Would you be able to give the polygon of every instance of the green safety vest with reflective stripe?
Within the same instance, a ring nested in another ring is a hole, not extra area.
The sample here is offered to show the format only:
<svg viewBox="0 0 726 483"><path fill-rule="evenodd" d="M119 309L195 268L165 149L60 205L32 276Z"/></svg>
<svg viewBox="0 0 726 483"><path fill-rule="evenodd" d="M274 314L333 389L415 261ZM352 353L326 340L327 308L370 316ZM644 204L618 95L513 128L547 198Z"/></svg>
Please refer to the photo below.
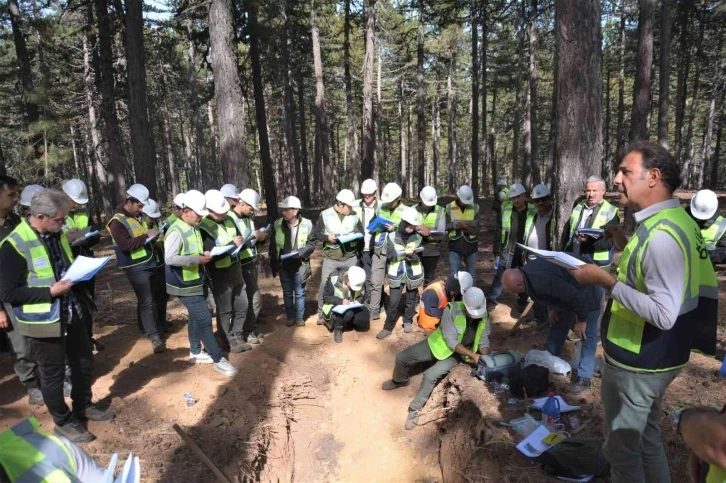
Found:
<svg viewBox="0 0 726 483"><path fill-rule="evenodd" d="M508 244L511 228L511 219L513 212L513 202L503 202L501 210L501 224L502 228L501 241L503 250ZM528 203L527 206L527 219L533 218L537 211L534 204ZM525 228L526 230L526 223Z"/></svg>
<svg viewBox="0 0 726 483"><path fill-rule="evenodd" d="M504 192L505 194L505 199L501 201L503 201L503 202L508 200L509 198L510 191L508 187L504 187L500 192Z"/></svg>
<svg viewBox="0 0 726 483"><path fill-rule="evenodd" d="M679 316L671 330L662 330L647 322L616 300L611 299L608 316L603 318L602 331L603 348L610 362L626 369L649 372L659 372L671 370L684 366L688 362L692 349L711 355L715 353L718 298L717 280L698 226L681 207L664 209L643 222L625 248L618 265L617 280L644 294L648 293L642 268L642 259L650 241L656 233L664 231L676 240L683 253L686 275Z"/></svg>
<svg viewBox="0 0 726 483"><path fill-rule="evenodd" d="M421 215L422 220L421 224L431 229L436 229L438 226L441 219L446 216L445 208L439 205L435 205L432 210L427 213L423 212L420 204L416 204L415 208ZM441 242L437 240L432 240L428 238L423 242L427 245L434 245L439 246Z"/></svg>
<svg viewBox="0 0 726 483"><path fill-rule="evenodd" d="M52 262L45 246L27 221L23 219L18 225L0 244L10 243L18 253L25 258L27 270L26 277L27 286L33 288L49 288L57 281L53 268ZM28 337L46 338L51 337L59 337L61 333L61 308L60 297L54 297L51 302L37 303L28 303L12 307L15 320L19 325L18 329L20 333ZM65 234L61 233L59 238L69 266L71 265L74 259L70 246Z"/></svg>
<svg viewBox="0 0 726 483"><path fill-rule="evenodd" d="M388 233L388 239L392 242L397 253L397 257L395 259L388 261L387 276L389 287L394 288L400 287L402 283L406 284L407 288L412 289L420 286L423 282L423 267L420 258L414 261L406 258L405 250L409 248L415 249L421 246L422 238L418 233L414 233L409 236L408 241L404 246L398 231Z"/></svg>
<svg viewBox="0 0 726 483"><path fill-rule="evenodd" d="M323 222L325 234L339 235L355 233L359 220L358 214L353 213L345 216L341 219L339 214L333 206L320 213ZM327 240L323 240L323 253L324 257L336 257L342 259L347 259L355 256L359 240L354 240L344 244L335 243L331 243Z"/></svg>
<svg viewBox="0 0 726 483"><path fill-rule="evenodd" d="M199 228L204 231L215 240L215 246L221 247L231 244L238 233L236 223L227 215L222 224L218 224L216 221L209 217L202 218ZM214 262L214 267L220 269L228 268L233 264L230 254L225 256Z"/></svg>
<svg viewBox="0 0 726 483"><path fill-rule="evenodd" d="M358 216L362 223L364 222L364 202L361 200L356 200L356 204L353 208L353 210L357 216ZM380 200L377 199L372 207L377 214L383 204Z"/></svg>
<svg viewBox="0 0 726 483"><path fill-rule="evenodd" d="M347 299L352 302L357 300L365 292L365 284L359 291L351 292L350 288L346 286L342 283L342 278L337 275L331 275L329 279L333 285L334 289L334 295L342 299ZM334 306L333 304L328 303L324 303L322 311L325 320L330 320Z"/></svg>
<svg viewBox="0 0 726 483"><path fill-rule="evenodd" d="M303 217L299 217L297 233L296 234L296 240L291 243L292 251L301 250L306 246L310 233L312 232L313 226L311 221ZM285 219L279 218L274 223L276 248L278 260L283 253L286 243L286 235L282 225ZM309 261L309 258L304 261Z"/></svg>
<svg viewBox="0 0 726 483"><path fill-rule="evenodd" d="M195 263L190 265L181 267L177 266L166 265L165 270L167 290L167 294L180 296L195 295L199 295L204 293L203 287L205 280L203 266L198 263ZM193 256L197 257L203 253L203 246L199 230L186 224L182 219L177 219L166 232L165 239L171 232L179 232L182 242L178 256Z"/></svg>
<svg viewBox="0 0 726 483"><path fill-rule="evenodd" d="M437 360L443 360L453 355L455 351L449 347L443 334L442 329L443 322L430 334L427 340L431 351ZM467 319L463 302L452 302L448 304L449 314L456 328L458 339L458 343L462 343L467 327ZM488 322L488 316L486 310L483 318L479 321L471 351L477 354L480 341ZM470 359L465 356L465 360Z"/></svg>
<svg viewBox="0 0 726 483"><path fill-rule="evenodd" d="M525 246L534 228L535 224L536 217L538 216L538 213L532 213L528 211L525 224L525 233L523 243ZM554 241L554 230L555 226L554 213L554 209L551 214L551 218L549 222L550 228L549 232L550 242L553 243ZM546 247L547 250L551 249L551 247Z"/></svg>
<svg viewBox="0 0 726 483"><path fill-rule="evenodd" d="M173 213L167 217L166 222L167 224L168 222L168 226L170 226L179 218L174 214Z"/></svg>
<svg viewBox="0 0 726 483"><path fill-rule="evenodd" d="M153 252L151 246L146 244L129 252L121 250L117 245L115 240L113 240L113 245L117 258L118 267L124 269L146 263L153 258ZM122 224L133 239L144 234L148 231L145 227L144 222L117 212L109 221L106 226L113 239L113 235L110 229L110 224L115 220Z"/></svg>
<svg viewBox="0 0 726 483"><path fill-rule="evenodd" d="M609 222L618 215L618 208L614 206L604 199L597 210L597 214L591 224L590 228L601 229ZM596 248L593 254L593 260L596 265L603 267L607 267L612 264L614 253L614 247L610 249ZM570 243L573 238L580 222L583 210L587 201L583 201L574 208L569 221L570 229L569 237Z"/></svg>
<svg viewBox="0 0 726 483"><path fill-rule="evenodd" d="M399 202L398 205L392 212L388 203L382 203L376 215L391 221L396 228L400 225L402 213L409 207ZM390 233L384 230L376 233L374 244L374 253L380 255L384 248L388 233Z"/></svg>
<svg viewBox="0 0 726 483"><path fill-rule="evenodd" d="M706 229L701 229L702 234L707 248L709 251L715 249L718 243L726 231L726 219L722 216L718 216L716 220Z"/></svg>
<svg viewBox="0 0 726 483"><path fill-rule="evenodd" d="M254 218L236 214L235 210L230 210L227 214L233 221L236 226L239 233L246 242L252 233L256 230ZM253 262L257 257L257 249L256 245L250 246L247 242L245 245L240 251L237 256L243 265Z"/></svg>
<svg viewBox="0 0 726 483"><path fill-rule="evenodd" d="M709 465L709 470L706 479L706 483L726 483L726 469L721 468L715 465Z"/></svg>
<svg viewBox="0 0 726 483"><path fill-rule="evenodd" d="M66 232L71 229L75 228L81 230L86 229L89 225L89 212L85 209L78 209L72 212L69 212L65 219L65 224L62 231Z"/></svg>
<svg viewBox="0 0 726 483"><path fill-rule="evenodd" d="M475 203L466 206L462 212L456 201L453 201L446 206L446 214L448 215L452 222L461 221L467 221L478 220L479 205ZM472 234L466 233L461 229L451 229L448 233L449 240L457 240L463 235L466 241L472 242L478 239L478 234Z"/></svg>
<svg viewBox="0 0 726 483"><path fill-rule="evenodd" d="M77 469L75 460L71 452L58 437L42 432L36 417L29 417L0 434L0 464L12 483L32 482L37 483L71 483L77 481L75 477Z"/></svg>

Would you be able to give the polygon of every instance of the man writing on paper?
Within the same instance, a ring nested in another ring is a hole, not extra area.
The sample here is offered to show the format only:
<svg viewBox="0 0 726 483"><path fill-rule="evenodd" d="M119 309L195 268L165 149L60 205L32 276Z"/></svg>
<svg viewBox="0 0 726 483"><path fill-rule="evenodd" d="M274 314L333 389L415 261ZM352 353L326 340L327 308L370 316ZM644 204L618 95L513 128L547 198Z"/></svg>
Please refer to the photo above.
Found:
<svg viewBox="0 0 726 483"><path fill-rule="evenodd" d="M436 189L432 186L425 186L420 192L420 202L413 207L419 212L421 219L422 226L416 228L423 237L422 244L424 249L420 256L424 271L424 285L427 286L435 279L436 271L440 256L440 250L441 242L445 236L446 222L446 215L445 208L437 203L438 199ZM439 233L431 233L435 231Z"/></svg>
<svg viewBox="0 0 726 483"><path fill-rule="evenodd" d="M478 238L479 226L478 221L479 207L472 189L467 185L461 185L457 191L455 200L448 204L445 212L446 228L448 232L448 240L450 275L454 276L458 272L463 260L465 266L465 270L470 273L476 285L476 266L478 247Z"/></svg>
<svg viewBox="0 0 726 483"><path fill-rule="evenodd" d="M699 227L707 247L710 259L713 265L726 263L726 232L726 219L720 214L719 209L718 197L713 191L705 189L697 192L691 200L690 204L689 213Z"/></svg>
<svg viewBox="0 0 726 483"><path fill-rule="evenodd" d="M376 181L372 179L365 179L361 185L360 191L362 199L360 201L356 200L356 204L353 209L361 221L364 231L364 236L363 245L359 257L359 265L365 270L366 276L366 296L370 299L371 289L371 273L374 254L374 245L375 233L371 233L368 229L369 223L375 218L382 203L377 199L378 189Z"/></svg>
<svg viewBox="0 0 726 483"><path fill-rule="evenodd" d="M367 331L370 326L370 314L367 307L363 305L345 311L342 315L332 311L337 306L347 306L353 304L363 304L366 298L365 287L365 281L366 277L364 269L354 266L349 268L339 267L331 274L326 282L323 294L323 314L325 318L325 325L334 332L334 339L336 343L342 343L342 334L345 329L351 327L358 331Z"/></svg>
<svg viewBox="0 0 726 483"><path fill-rule="evenodd" d="M611 291L610 301L602 320L602 339L606 362L603 371L601 391L604 414L604 453L611 465L612 481L616 483L653 481L668 483L671 479L660 435L659 423L663 396L668 386L688 362L691 350L699 350L706 354L715 354L718 299L717 282L700 229L672 195L681 182L679 165L670 153L655 142L639 141L630 146L621 162L614 182L620 193L621 204L629 204L635 212L636 232L624 248L616 278L592 263L570 271L581 283L599 286ZM618 248L626 240L617 226L609 229Z"/></svg>
<svg viewBox="0 0 726 483"><path fill-rule="evenodd" d="M3 269L0 275L0 300L13 309L9 313L14 328L28 338L31 356L40 367L42 396L56 425L55 433L75 442L88 442L95 438L82 424L84 420L102 421L112 419L114 414L100 410L92 404L93 358L91 343L86 334L83 305L93 303L86 291L67 280L61 281L73 261L70 245L61 228L68 211L67 195L54 190L45 190L36 194L31 203L31 217L22 221L0 244L0 265ZM73 411L65 404L63 390L67 359L71 368Z"/></svg>

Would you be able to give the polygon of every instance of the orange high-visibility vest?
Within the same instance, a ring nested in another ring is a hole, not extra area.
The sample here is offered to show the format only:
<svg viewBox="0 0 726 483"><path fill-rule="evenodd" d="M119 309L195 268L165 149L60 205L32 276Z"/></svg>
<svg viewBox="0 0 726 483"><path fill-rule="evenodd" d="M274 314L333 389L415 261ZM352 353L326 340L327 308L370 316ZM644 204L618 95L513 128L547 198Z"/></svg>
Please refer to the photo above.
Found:
<svg viewBox="0 0 726 483"><path fill-rule="evenodd" d="M420 305L418 313L418 325L425 330L432 331L436 329L440 322L440 318L430 315L425 312L423 297L420 300ZM429 286L425 288L424 292L432 290L435 292L439 300L438 308L443 309L447 306L448 302L447 295L445 289L445 280L440 280L430 284Z"/></svg>

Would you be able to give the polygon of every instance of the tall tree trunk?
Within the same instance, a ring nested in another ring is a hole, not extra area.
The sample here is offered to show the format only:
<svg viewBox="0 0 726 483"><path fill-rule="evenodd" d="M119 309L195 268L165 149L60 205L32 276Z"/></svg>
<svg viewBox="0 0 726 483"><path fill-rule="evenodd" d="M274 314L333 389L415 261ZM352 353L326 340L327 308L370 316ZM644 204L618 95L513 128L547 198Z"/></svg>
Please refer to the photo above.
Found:
<svg viewBox="0 0 726 483"><path fill-rule="evenodd" d="M299 147L297 144L295 128L296 122L295 116L293 92L291 80L292 70L292 66L290 58L290 51L292 47L291 32L291 23L290 18L292 6L292 0L285 0L283 12L284 14L284 32L282 44L283 70L283 79L284 101L283 105L284 119L284 141L286 152L286 161L289 166L291 172L290 187L295 190L298 194L302 191L300 176L299 159Z"/></svg>
<svg viewBox="0 0 726 483"><path fill-rule="evenodd" d="M6 175L7 173L7 166L6 159L2 148L2 144L0 141L0 175Z"/></svg>
<svg viewBox="0 0 726 483"><path fill-rule="evenodd" d="M653 21L655 6L655 0L639 0L640 9L638 27L638 47L636 61L636 73L634 85L633 101L631 119L630 142L648 139L647 119L650 108L650 102L651 75L653 52Z"/></svg>
<svg viewBox="0 0 726 483"><path fill-rule="evenodd" d="M193 153L195 174L195 178L199 180L204 190L219 185L214 179L218 173L217 160L215 156L206 156L206 150L204 142L204 130L202 122L201 103L197 79L197 57L195 45L192 37L193 31L191 23L187 23L187 55L188 65L186 74L187 76L190 110L190 118L193 131ZM224 163L221 163L221 168L224 169ZM234 183L237 181L224 181ZM239 118L243 119L243 115Z"/></svg>
<svg viewBox="0 0 726 483"><path fill-rule="evenodd" d="M326 105L322 61L317 16L314 1L311 7L311 24L315 79L316 81L316 97L315 101L316 121L318 127L320 158L322 164L321 169L321 180L332 180L333 172L330 160L329 145L329 137ZM321 187L324 194L325 201L333 199L333 184L329 182L323 182Z"/></svg>
<svg viewBox="0 0 726 483"><path fill-rule="evenodd" d="M360 179L360 159L358 155L358 142L356 134L356 123L353 106L352 82L350 70L350 0L345 0L344 37L344 76L347 119L347 138L348 154L350 158L350 177L346 171L345 175L349 181L351 188L356 196L359 194L361 180Z"/></svg>
<svg viewBox="0 0 726 483"><path fill-rule="evenodd" d="M382 157L378 156L380 148L383 144L382 117L382 98L381 59L381 46L379 46L377 56L377 71L376 94L376 101L375 105L376 109L376 130L377 140L376 144L377 148L374 152L374 163L373 178L378 184L379 178L379 174L385 161L385 156Z"/></svg>
<svg viewBox="0 0 726 483"><path fill-rule="evenodd" d="M669 115L670 69L671 18L671 13L673 0L663 0L661 10L660 43L659 93L658 134L658 143L668 150L669 141L668 137Z"/></svg>
<svg viewBox="0 0 726 483"><path fill-rule="evenodd" d="M487 117L487 60L488 38L488 0L482 0L481 10L482 28L481 65L482 78L481 83L481 145L482 167L481 172L482 192L483 196L487 196L490 190L489 186L488 169L490 154L487 141L488 136Z"/></svg>
<svg viewBox="0 0 726 483"><path fill-rule="evenodd" d="M411 122L413 106L409 105L407 115L407 137L409 141L409 148L407 154L407 169L408 175L404 181L407 181L407 187L403 188L404 194L413 197L415 197L413 179L414 181L413 158L413 137L412 122Z"/></svg>
<svg viewBox="0 0 726 483"><path fill-rule="evenodd" d="M456 119L453 78L456 67L456 58L454 54L450 62L449 71L447 79L447 108L448 120L447 124L448 144L448 158L449 163L448 170L448 188L450 194L456 192L456 167L457 163L456 126Z"/></svg>
<svg viewBox="0 0 726 483"><path fill-rule="evenodd" d="M707 113L706 126L702 150L702 160L700 172L700 178L697 185L700 187L705 185L707 186L711 186L711 182L710 178L712 170L712 157L713 153L712 149L713 137L713 130L716 107L717 89L713 88L712 92L711 99ZM707 178L704 184L704 176Z"/></svg>
<svg viewBox="0 0 726 483"><path fill-rule="evenodd" d="M217 149L217 140L218 138L216 125L214 115L213 101L210 99L207 103L207 116L210 133L210 160L218 160ZM243 127L242 131L243 133L243 140L246 136L244 133L244 121L245 117L244 112L244 97L242 103L242 115L239 122ZM220 169L223 169L224 163L220 162ZM243 147L243 152L246 152L246 147ZM225 183L227 182L225 178Z"/></svg>
<svg viewBox="0 0 726 483"><path fill-rule="evenodd" d="M362 120L363 126L363 152L361 170L360 169L362 179L370 178L373 173L374 153L376 148L375 143L375 127L373 97L373 83L374 67L375 45L375 29L376 13L375 0L365 0L367 13L365 55L363 69L363 116Z"/></svg>
<svg viewBox="0 0 726 483"><path fill-rule="evenodd" d="M601 4L599 0L556 0L556 41L559 96L557 106L558 130L556 140L556 177L555 188L556 240L566 228L574 202L581 195L582 183L590 174L601 172L602 152L602 124L601 23Z"/></svg>
<svg viewBox="0 0 726 483"><path fill-rule="evenodd" d="M24 109L24 121L26 126L39 121L39 109L34 96L35 89L26 38L22 28L22 15L17 0L8 0L7 8L9 13L18 68L18 72L23 91L22 98Z"/></svg>
<svg viewBox="0 0 726 483"><path fill-rule="evenodd" d="M417 48L417 133L418 167L418 189L420 190L424 185L425 165L426 161L425 154L426 132L425 113L425 94L424 71L424 0L418 0L418 25Z"/></svg>
<svg viewBox="0 0 726 483"><path fill-rule="evenodd" d="M497 187L498 175L496 149L496 134L495 129L496 113L497 91L495 86L492 93L491 116L491 126L489 134L489 147L491 170L492 187Z"/></svg>
<svg viewBox="0 0 726 483"><path fill-rule="evenodd" d="M439 176L441 160L441 133L440 110L440 103L441 101L439 84L437 82L435 100L433 104L432 120L433 130L433 170L431 183L435 188L439 189L441 183L439 183Z"/></svg>
<svg viewBox="0 0 726 483"><path fill-rule="evenodd" d="M308 151L306 131L306 116L305 109L304 86L304 76L300 70L297 83L298 89L298 113L300 121L300 135L301 157L301 166L303 190L302 193L303 204L309 207L311 202L310 195L310 191L311 187L310 182L308 156Z"/></svg>
<svg viewBox="0 0 726 483"><path fill-rule="evenodd" d="M125 0L126 10L125 16L127 76L129 103L129 112L131 140L136 182L144 184L148 189L151 197L157 200L156 177L156 156L147 107L148 106L144 41L143 0Z"/></svg>
<svg viewBox="0 0 726 483"><path fill-rule="evenodd" d="M678 160L682 162L681 169L682 187L687 188L691 188L693 183L691 173L694 153L693 148L694 123L699 100L700 78L702 68L702 47L704 39L705 25L705 19L701 17L695 58L695 69L692 92L692 98L688 118L686 134L683 144L683 156Z"/></svg>
<svg viewBox="0 0 726 483"><path fill-rule="evenodd" d="M610 156L610 135L611 113L610 98L611 100L611 76L612 72L610 67L608 64L605 85L605 111L604 134L604 149L602 175L607 187L612 186L613 176L613 171Z"/></svg>
<svg viewBox="0 0 726 483"><path fill-rule="evenodd" d="M720 186L719 173L718 169L720 160L722 136L724 126L726 119L726 113L723 108L726 104L725 96L722 92L720 99L720 105L717 109L718 115L716 134L716 143L712 160L711 170L710 185L710 189L716 189Z"/></svg>
<svg viewBox="0 0 726 483"><path fill-rule="evenodd" d="M472 92L471 143L470 147L471 161L471 187L476 198L479 198L479 141L478 137L479 133L479 61L478 44L479 42L478 29L479 14L478 9L478 0L471 0L470 12L471 28L471 53L472 65L471 80Z"/></svg>
<svg viewBox="0 0 726 483"><path fill-rule="evenodd" d="M529 99L530 125L530 162L531 186L541 183L541 177L538 154L537 109L538 105L537 90L537 72L536 57L538 37L538 29L537 25L538 17L538 0L531 0L530 24L529 33L529 74L528 79L529 90L527 94Z"/></svg>
<svg viewBox="0 0 726 483"><path fill-rule="evenodd" d="M399 133L400 155L400 165L398 181L401 186L405 188L405 181L407 177L407 161L408 157L407 152L406 124L404 114L404 103L405 97L403 79L403 75L399 80L399 89L400 93L398 109L399 109Z"/></svg>
<svg viewBox="0 0 726 483"><path fill-rule="evenodd" d="M613 171L617 171L617 165L624 154L625 144L625 123L624 119L625 107L624 102L625 80L625 48L626 42L625 27L626 21L625 14L623 10L623 0L621 0L620 7L621 7L619 27L619 62L618 85L617 127L616 128L616 156L613 165Z"/></svg>
<svg viewBox="0 0 726 483"><path fill-rule="evenodd" d="M675 126L674 153L677 160L681 161L683 143L685 111L688 87L688 80L690 68L691 54L689 25L690 21L691 2L683 2L679 11L679 34L680 40L678 62L677 87L675 102Z"/></svg>

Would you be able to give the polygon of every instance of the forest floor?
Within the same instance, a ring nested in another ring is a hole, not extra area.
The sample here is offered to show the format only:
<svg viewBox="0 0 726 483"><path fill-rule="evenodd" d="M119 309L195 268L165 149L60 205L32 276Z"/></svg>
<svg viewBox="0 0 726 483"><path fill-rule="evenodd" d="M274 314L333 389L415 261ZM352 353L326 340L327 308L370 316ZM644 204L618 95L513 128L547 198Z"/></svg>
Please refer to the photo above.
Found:
<svg viewBox="0 0 726 483"><path fill-rule="evenodd" d="M374 321L368 333L345 332L343 344L335 344L330 333L310 315L304 328L286 328L279 280L265 273L266 254L262 255L260 286L263 295L264 341L250 352L230 355L240 374L231 379L216 373L211 366L189 364L186 312L176 298L169 302L169 312L173 325L167 352L155 356L148 341L137 336L134 295L121 271L111 265L102 272L96 287L99 306L96 335L107 348L96 355L94 397L119 414L112 422L89 424L97 440L83 447L104 466L115 452L123 459L131 451L140 456L143 482L213 482L214 476L171 428L174 423L180 424L232 481L359 482L384 481L403 482L527 482L548 481L537 462L516 452L514 435L498 423L524 415L525 402L509 405L506 397L496 397L480 380L470 377L470 367L460 364L436 389L424 410L420 426L409 432L403 428L408 404L418 389L420 374L407 387L385 393L379 386L390 377L397 352L426 337L420 330L404 335L399 321L393 336L383 342L374 338L384 320ZM673 416L678 408L693 405L721 406L726 400L726 386L717 378L718 362L696 354L667 391L661 425L673 481L686 482L687 449L674 431ZM45 430L52 431L52 420L44 407L29 407L25 391L13 373L10 355L0 355L0 432L30 414L36 416ZM493 313L493 350L516 349L525 354L529 349L543 349L546 330L524 329L511 338L505 337L515 321L509 314L515 299L506 296ZM562 376L552 376L552 386L569 403L583 406L577 413L583 427L579 435L601 435L600 379L595 378L592 391L578 397L568 397L563 390L568 381ZM483 219L478 267L478 285L486 289L493 276L491 248L493 221L489 204L481 209ZM321 259L319 250L313 258L314 276L307 288L307 314L314 314ZM724 277L718 277L721 290L720 320L725 320ZM440 275L448 273L448 259L445 253L437 269ZM191 407L185 405L184 393L191 393L198 403ZM726 341L723 327L718 335L721 355ZM110 248L97 250L97 255L110 255ZM568 355L573 343L567 342Z"/></svg>

